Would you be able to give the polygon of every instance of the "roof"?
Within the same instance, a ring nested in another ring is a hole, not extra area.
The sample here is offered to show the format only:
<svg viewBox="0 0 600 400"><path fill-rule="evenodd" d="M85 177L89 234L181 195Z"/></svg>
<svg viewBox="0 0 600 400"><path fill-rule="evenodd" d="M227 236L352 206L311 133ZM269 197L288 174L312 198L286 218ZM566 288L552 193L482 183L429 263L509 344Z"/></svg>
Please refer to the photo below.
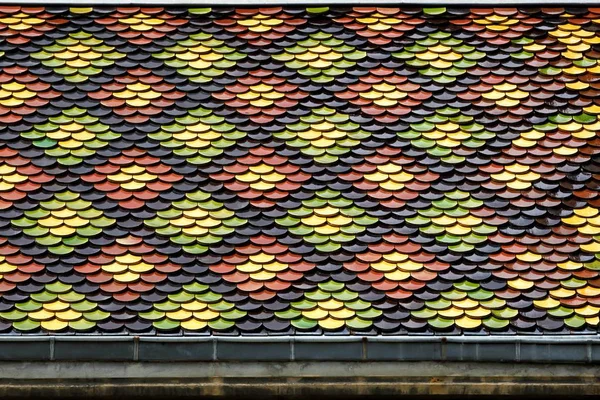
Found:
<svg viewBox="0 0 600 400"><path fill-rule="evenodd" d="M153 335L419 335L596 334L600 301L600 250L599 177L599 8L390 8L337 6L249 8L2 6L0 10L0 258L0 330L2 334Z"/></svg>
<svg viewBox="0 0 600 400"><path fill-rule="evenodd" d="M330 0L323 3L312 0L265 0L249 2L245 0L225 0L217 2L219 7L230 6L241 6L260 7L271 6L304 7L341 6L345 7L350 6L401 7L406 8L416 6L421 7L426 6L431 8L451 6L452 8L485 6L492 7L497 6L499 2L492 0L454 0L450 2L445 2L438 0L380 0L376 1L370 0ZM216 3L212 0L105 0L101 2L92 0L85 1L67 0L29 0L26 5L45 6L49 5L68 6L76 5L77 7L86 6L156 6L160 7L171 6L195 7L204 6L212 8ZM501 3L504 8L511 6L517 7L538 6L555 6L562 7L566 5L574 7L587 5L594 6L598 3L593 0L580 0L568 3L563 0L506 0ZM2 1L0 4L19 4L19 2L11 1Z"/></svg>

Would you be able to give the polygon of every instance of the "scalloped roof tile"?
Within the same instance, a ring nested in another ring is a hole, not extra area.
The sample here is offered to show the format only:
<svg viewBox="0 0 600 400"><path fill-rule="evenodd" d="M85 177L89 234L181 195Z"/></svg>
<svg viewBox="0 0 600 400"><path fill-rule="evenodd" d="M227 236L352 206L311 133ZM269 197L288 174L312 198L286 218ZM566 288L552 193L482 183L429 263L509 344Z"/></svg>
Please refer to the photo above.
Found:
<svg viewBox="0 0 600 400"><path fill-rule="evenodd" d="M87 7L83 8L0 6L0 334L275 335L585 334L598 332L600 305L600 10L595 8L467 8L291 7L239 8Z"/></svg>

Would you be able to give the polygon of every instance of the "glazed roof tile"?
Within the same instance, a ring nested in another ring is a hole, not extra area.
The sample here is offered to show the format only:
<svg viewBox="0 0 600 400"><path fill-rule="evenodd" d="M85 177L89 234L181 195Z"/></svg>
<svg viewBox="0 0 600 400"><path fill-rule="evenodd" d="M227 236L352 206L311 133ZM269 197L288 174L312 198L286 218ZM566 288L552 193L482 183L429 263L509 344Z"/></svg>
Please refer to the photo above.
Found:
<svg viewBox="0 0 600 400"><path fill-rule="evenodd" d="M600 325L600 195L599 9L581 7L569 8L269 7L249 8L0 6L0 334L273 335L590 334Z"/></svg>

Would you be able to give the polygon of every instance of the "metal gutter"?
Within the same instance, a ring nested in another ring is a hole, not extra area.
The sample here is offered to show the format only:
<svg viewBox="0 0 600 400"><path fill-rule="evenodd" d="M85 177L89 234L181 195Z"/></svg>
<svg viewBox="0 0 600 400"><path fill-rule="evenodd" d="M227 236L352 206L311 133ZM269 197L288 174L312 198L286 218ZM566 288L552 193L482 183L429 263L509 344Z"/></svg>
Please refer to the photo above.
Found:
<svg viewBox="0 0 600 400"><path fill-rule="evenodd" d="M203 337L83 336L0 336L0 361L143 361L147 362L228 361L385 361L436 361L564 363L600 364L600 336L594 335L577 336L553 336L537 337L515 336L507 337L485 336L435 336L429 337L407 336L340 337L328 336L228 337L209 336Z"/></svg>
<svg viewBox="0 0 600 400"><path fill-rule="evenodd" d="M282 399L374 397L378 399L402 396L406 399L440 397L461 398L479 396L536 396L568 398L575 396L600 396L600 335L584 336L526 337L408 337L327 337L323 336L235 337L36 336L0 337L0 398L61 398L111 399L118 398L162 399L169 398Z"/></svg>
<svg viewBox="0 0 600 400"><path fill-rule="evenodd" d="M90 5L102 6L107 5L117 5L121 6L136 5L179 6L204 7L240 6L255 7L275 5L286 6L316 6L320 7L333 5L348 6L374 6L378 5L395 6L493 6L519 6L524 7L531 6L560 5L572 7L599 4L597 0L578 0L570 3L563 0L533 0L517 1L511 0L499 2L495 0L450 0L446 2L438 0L379 0L375 1L357 0L329 0L321 2L306 0L226 0L222 1L212 0L115 0L93 1L61 0L31 1L0 1L0 4L35 5L64 5L82 7Z"/></svg>

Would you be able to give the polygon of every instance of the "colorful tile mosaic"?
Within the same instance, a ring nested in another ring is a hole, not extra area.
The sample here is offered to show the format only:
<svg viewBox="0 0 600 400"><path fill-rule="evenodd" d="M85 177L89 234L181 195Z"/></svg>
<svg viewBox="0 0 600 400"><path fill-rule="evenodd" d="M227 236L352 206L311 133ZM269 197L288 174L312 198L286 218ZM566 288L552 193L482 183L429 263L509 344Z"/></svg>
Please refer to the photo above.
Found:
<svg viewBox="0 0 600 400"><path fill-rule="evenodd" d="M51 7L0 6L0 334L274 335L597 334L600 323L600 8L485 8L271 7L267 8Z"/></svg>

